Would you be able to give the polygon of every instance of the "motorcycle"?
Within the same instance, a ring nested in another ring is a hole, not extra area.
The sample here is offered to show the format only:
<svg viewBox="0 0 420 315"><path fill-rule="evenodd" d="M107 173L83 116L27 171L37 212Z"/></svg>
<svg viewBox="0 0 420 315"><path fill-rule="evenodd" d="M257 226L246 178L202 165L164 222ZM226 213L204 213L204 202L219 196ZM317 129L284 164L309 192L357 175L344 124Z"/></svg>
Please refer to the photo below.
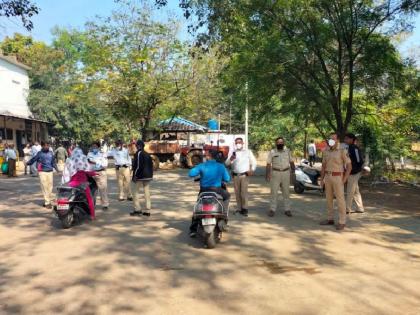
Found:
<svg viewBox="0 0 420 315"><path fill-rule="evenodd" d="M98 189L96 182L92 177L89 176L88 183L82 184L76 187L72 187L67 185L58 186L57 205L53 208L56 215L61 222L64 229L67 229L74 225L79 224L90 217L90 214L88 202L85 190L87 184L89 185L94 204L96 206L96 197Z"/></svg>
<svg viewBox="0 0 420 315"><path fill-rule="evenodd" d="M317 190L322 193L324 192L324 188L320 180L321 172L309 166L309 162L306 160L302 160L301 164L296 168L295 173L296 179L294 185L294 191L298 194L302 194L306 190Z"/></svg>
<svg viewBox="0 0 420 315"><path fill-rule="evenodd" d="M209 191L207 192L201 192L199 195L193 211L193 218L197 223L197 234L201 236L204 240L206 247L210 249L215 248L216 244L221 240L223 231L227 230L228 209L224 209L223 197L215 192ZM199 182L199 179L194 180Z"/></svg>

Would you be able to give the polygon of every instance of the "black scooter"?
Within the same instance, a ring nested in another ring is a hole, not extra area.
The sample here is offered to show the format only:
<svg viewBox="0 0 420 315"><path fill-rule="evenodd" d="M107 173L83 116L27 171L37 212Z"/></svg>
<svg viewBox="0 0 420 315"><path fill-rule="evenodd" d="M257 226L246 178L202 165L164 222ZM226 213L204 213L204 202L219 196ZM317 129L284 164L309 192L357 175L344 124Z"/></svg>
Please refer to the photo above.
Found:
<svg viewBox="0 0 420 315"><path fill-rule="evenodd" d="M89 185L94 203L96 206L97 185L95 181L92 177L89 177L89 182L85 184L82 184L76 187L71 187L67 185L58 186L57 204L54 208L55 213L61 222L64 229L67 229L74 225L77 225L90 218L90 212L85 189L87 184Z"/></svg>
<svg viewBox="0 0 420 315"><path fill-rule="evenodd" d="M193 221L197 221L197 234L201 236L204 240L206 247L210 249L215 248L216 244L222 239L222 231L227 230L228 209L224 209L223 197L219 193L208 191L210 192L203 192L199 194L198 199L194 207L193 214ZM201 179L195 179L195 181L199 181Z"/></svg>

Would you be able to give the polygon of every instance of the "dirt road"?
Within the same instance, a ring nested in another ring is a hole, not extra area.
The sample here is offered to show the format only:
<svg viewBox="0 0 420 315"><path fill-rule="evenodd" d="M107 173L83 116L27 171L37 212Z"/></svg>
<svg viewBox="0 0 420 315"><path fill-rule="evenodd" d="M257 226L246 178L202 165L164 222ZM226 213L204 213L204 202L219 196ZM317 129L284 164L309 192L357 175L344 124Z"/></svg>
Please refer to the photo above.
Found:
<svg viewBox="0 0 420 315"><path fill-rule="evenodd" d="M251 214L249 218L231 216L230 230L215 250L205 250L199 240L190 239L187 232L197 188L186 176L186 170L159 172L152 186L153 210L151 218L133 218L128 215L132 204L118 202L114 176L110 176L112 207L106 212L98 210L98 221L64 231L47 210L42 208L37 178L0 179L0 314L271 314L420 314L420 215L418 190L412 205L403 204L404 197L392 191L367 193L366 215L350 215L349 228L341 234L329 227L320 227L317 222L324 217L324 200L315 192L292 196L293 219L279 214L271 220L266 214L269 189L261 177L253 178L251 186ZM394 202L387 206L385 196Z"/></svg>

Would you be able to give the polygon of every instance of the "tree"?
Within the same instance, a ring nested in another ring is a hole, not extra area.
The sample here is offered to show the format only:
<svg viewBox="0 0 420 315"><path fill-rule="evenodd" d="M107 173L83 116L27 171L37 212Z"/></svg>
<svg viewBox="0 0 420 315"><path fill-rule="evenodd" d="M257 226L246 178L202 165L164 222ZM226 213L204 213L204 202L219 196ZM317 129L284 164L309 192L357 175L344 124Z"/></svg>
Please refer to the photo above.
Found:
<svg viewBox="0 0 420 315"><path fill-rule="evenodd" d="M140 131L144 140L147 136L147 132L151 127L156 110L165 104L172 103L188 85L187 75L188 57L186 48L176 37L177 26L175 22L164 24L152 20L147 6L138 7L130 2L124 2L120 10L113 13L110 18L88 23L81 44L81 68L87 80L96 90L100 95L101 100L111 112L112 116L123 122L130 132Z"/></svg>
<svg viewBox="0 0 420 315"><path fill-rule="evenodd" d="M232 57L236 77L241 76L249 85L250 97L255 96L254 103L267 102L274 95L278 95L286 102L297 100L296 107L303 107L308 113L311 120L317 123L320 114L330 127L342 136L349 127L358 105L355 101L355 92L374 92L384 85L397 80L403 66L388 36L410 28L408 16L420 9L420 1L358 1L338 0L248 1L234 0L228 1L200 0L198 1L180 1L180 5L186 9L189 15L195 13L198 29L205 23L207 33L197 39L203 40L223 41L226 53ZM164 5L166 1L158 1L158 5Z"/></svg>
<svg viewBox="0 0 420 315"><path fill-rule="evenodd" d="M34 4L31 0L0 0L0 17L4 17L8 18L15 17L20 17L21 21L23 25L28 31L32 30L33 26L31 19L34 15L39 13L39 7Z"/></svg>

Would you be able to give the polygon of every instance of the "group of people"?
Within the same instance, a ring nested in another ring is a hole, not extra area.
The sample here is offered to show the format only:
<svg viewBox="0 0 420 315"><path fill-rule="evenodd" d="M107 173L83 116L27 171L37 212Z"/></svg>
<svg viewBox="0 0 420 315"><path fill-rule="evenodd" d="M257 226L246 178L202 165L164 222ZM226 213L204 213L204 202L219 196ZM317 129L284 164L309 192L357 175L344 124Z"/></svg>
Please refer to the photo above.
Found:
<svg viewBox="0 0 420 315"><path fill-rule="evenodd" d="M345 135L345 145L341 145L336 133L332 133L327 141L327 147L323 153L320 182L324 185L327 202L327 219L320 222L321 225L335 225L333 201L336 197L339 215L336 229L340 231L344 229L346 224L346 215L353 212L360 213L364 212L363 204L359 188L359 180L362 174L363 162L361 151L355 143L357 138L352 132ZM207 161L193 168L189 173L190 177L200 176L201 180L200 191L214 191L222 196L226 206L231 196L223 187L223 182L230 182L231 178L225 166L231 168L237 207L236 212L248 217L248 192L249 178L256 170L257 162L251 150L246 149L242 138L236 138L235 143L235 148L229 155L224 165L216 162L216 155L209 151L206 155ZM283 200L284 214L289 217L293 217L290 199L290 187L291 175L295 170L294 160L291 151L287 148L283 137L278 137L275 142L275 148L268 153L266 168L266 180L270 183L271 191L271 197L268 216L273 217L277 212L279 205L279 190L281 190ZM196 224L193 220L190 231L192 238L196 233ZM316 147L311 152L311 166L315 163ZM345 199L344 188L347 183L347 195ZM356 205L356 210L352 211L353 201Z"/></svg>
<svg viewBox="0 0 420 315"><path fill-rule="evenodd" d="M140 139L136 143L136 153L132 155L127 145L119 140L111 150L102 150L99 141L92 144L87 155L78 147L65 148L61 145L53 152L48 142L37 143L25 147L25 175L29 166L32 173L37 173L44 198L44 207L51 208L54 197L53 190L53 170L62 173L62 183L77 185L87 181L89 175L93 177L97 185L102 206L105 211L109 206L107 169L109 156L114 159L120 201L133 201L133 210L129 215L136 216L144 215L149 216L151 208L150 182L153 178L153 163L151 157L144 149L144 143ZM321 225L335 225L333 204L334 196L337 200L338 216L337 230L344 230L346 222L346 215L352 212L364 213L363 204L358 184L362 172L363 162L361 151L355 143L356 139L355 135L350 133L345 135L345 145L340 144L336 133L332 133L327 141L327 147L323 153L321 173L321 181L324 185L327 202L327 219L322 221ZM224 163L218 162L218 152L208 151L205 156L206 161L191 169L189 173L191 177L200 176L200 191L215 191L223 197L226 207L230 199L230 194L223 187L223 183L229 183L232 178L238 213L248 217L249 207L248 187L250 179L257 167L257 161L251 150L247 149L242 138L237 138L233 149ZM273 217L277 212L279 205L280 190L283 201L284 214L289 217L293 217L290 199L290 181L295 169L294 159L290 150L286 146L284 137L278 137L275 142L275 148L268 153L266 168L266 180L270 183L271 195L268 216ZM316 147L312 141L308 148L311 166L315 163ZM14 147L10 146L6 152L9 162L17 159L11 152ZM91 218L96 218L92 199L89 199ZM140 202L140 194L143 189L146 207L142 209ZM343 192L347 183L347 197ZM351 210L354 202L356 206L356 211ZM191 233L196 233L192 224ZM87 196L92 195L87 190Z"/></svg>
<svg viewBox="0 0 420 315"><path fill-rule="evenodd" d="M118 184L119 196L120 201L134 201L134 210L129 214L133 216L143 215L150 216L151 203L149 186L150 182L153 178L153 163L151 157L144 150L144 143L141 139L136 142L137 150L132 159L126 146L119 140L111 151L106 152L100 151L100 142L93 142L87 155L84 154L82 149L78 147L73 148L60 171L56 161L57 152L51 151L49 142L43 142L41 151L28 161L27 165L37 165L41 189L44 199L44 207L51 208L54 197L53 190L53 171L55 170L62 175L62 184L67 184L74 187L87 182L90 175L96 182L103 210L107 210L109 206L107 169L108 165L108 158L113 156L115 163L115 167ZM88 185L86 185L86 192L90 209L91 219L95 218L94 204L92 198ZM143 211L140 202L140 195L141 189L143 189L146 202L145 208ZM133 183L133 189L130 184Z"/></svg>
<svg viewBox="0 0 420 315"><path fill-rule="evenodd" d="M29 174L34 177L38 175L38 170L35 164L29 165L28 162L34 157L43 149L41 145L37 140L33 143L28 143L21 148L21 153L23 154L24 176ZM13 143L6 143L2 149L2 153L4 161L7 165L7 173L8 177L17 177L17 163L19 159L20 154L18 150ZM59 169L62 170L63 166L71 151L72 147L65 149L61 143L54 152L54 155L56 159ZM52 151L52 148L48 149Z"/></svg>

